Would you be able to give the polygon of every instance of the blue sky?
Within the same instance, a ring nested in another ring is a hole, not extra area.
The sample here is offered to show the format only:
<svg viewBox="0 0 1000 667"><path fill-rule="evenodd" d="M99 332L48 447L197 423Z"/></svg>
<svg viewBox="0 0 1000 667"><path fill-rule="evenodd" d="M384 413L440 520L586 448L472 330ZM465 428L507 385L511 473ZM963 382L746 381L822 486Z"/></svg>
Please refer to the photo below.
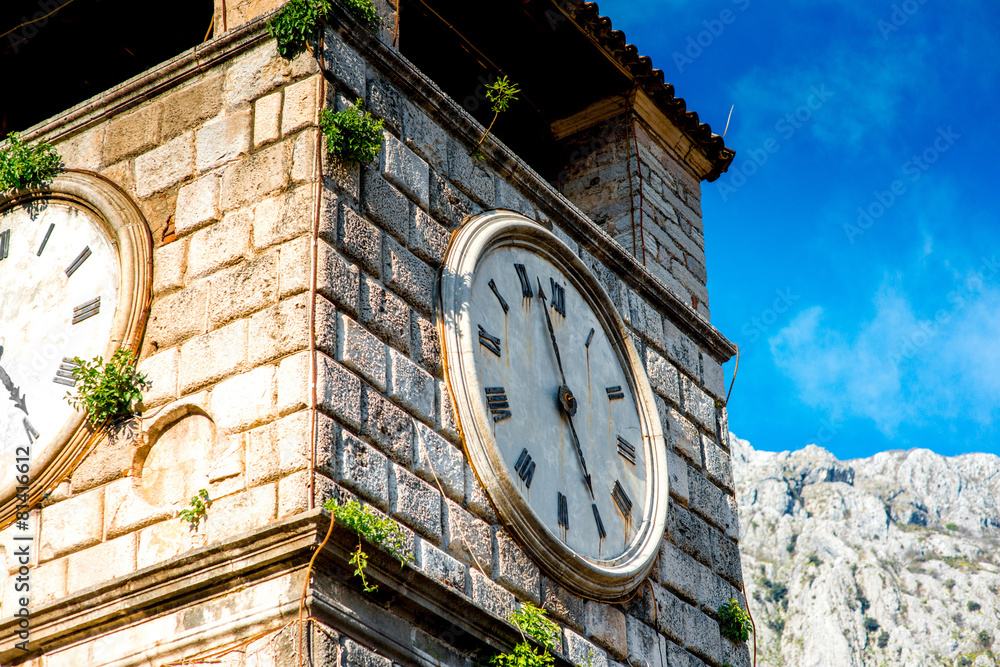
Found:
<svg viewBox="0 0 1000 667"><path fill-rule="evenodd" d="M665 75L700 118L721 134L731 107L735 106L725 142L738 153L729 173L702 188L712 322L742 349L740 368L729 407L731 430L762 450L796 449L810 443L821 444L842 459L867 456L886 449L927 448L946 455L977 451L1000 454L1000 232L996 167L1000 83L1000 5L962 0L857 1L793 0L773 4L755 0L601 0L600 9ZM735 363L726 365L728 383Z"/></svg>

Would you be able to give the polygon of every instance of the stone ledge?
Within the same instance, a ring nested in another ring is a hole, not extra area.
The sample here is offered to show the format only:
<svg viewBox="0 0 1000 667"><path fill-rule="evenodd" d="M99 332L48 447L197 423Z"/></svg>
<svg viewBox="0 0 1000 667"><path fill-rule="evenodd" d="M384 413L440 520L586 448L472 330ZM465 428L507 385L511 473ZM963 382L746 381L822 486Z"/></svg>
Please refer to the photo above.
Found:
<svg viewBox="0 0 1000 667"><path fill-rule="evenodd" d="M1 663L35 658L160 615L184 609L233 589L234 585L245 586L304 569L326 533L330 521L327 511L317 508L255 530L83 590L32 610L30 650L27 654L14 647L14 639L6 640L0 650ZM315 581L306 599L309 614L368 645L379 646L405 664L415 664L421 658L409 641L409 628L416 626L436 637L450 630L455 648L466 653L477 649L510 650L522 637L515 627L475 606L472 600L411 566L401 568L398 560L379 548L369 548L367 579L379 587L375 593L364 593L348 562L357 544L357 535L337 524L314 568ZM15 638L16 619L7 618L0 621L0 634ZM570 667L570 663L556 655L556 667ZM281 605L274 606L274 616L282 615Z"/></svg>

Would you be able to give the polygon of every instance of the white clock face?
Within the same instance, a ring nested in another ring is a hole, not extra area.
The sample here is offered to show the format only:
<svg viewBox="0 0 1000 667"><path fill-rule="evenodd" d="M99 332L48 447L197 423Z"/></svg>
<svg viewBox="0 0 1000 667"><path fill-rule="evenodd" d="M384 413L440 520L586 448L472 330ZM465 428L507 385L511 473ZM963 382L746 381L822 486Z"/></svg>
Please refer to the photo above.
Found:
<svg viewBox="0 0 1000 667"><path fill-rule="evenodd" d="M663 435L651 389L629 335L604 289L574 253L551 233L517 213L494 210L467 221L451 240L440 279L442 345L448 382L472 467L499 514L530 554L552 576L576 592L603 599L619 599L647 576L658 552L667 513L667 480Z"/></svg>
<svg viewBox="0 0 1000 667"><path fill-rule="evenodd" d="M544 258L524 248L506 246L492 250L481 260L471 289L470 320L477 333L476 366L479 380L482 415L491 425L497 446L519 493L543 526L575 552L594 561L612 561L627 551L650 501L646 487L647 465L640 422L627 371L601 321L569 277Z"/></svg>
<svg viewBox="0 0 1000 667"><path fill-rule="evenodd" d="M77 415L64 398L73 385L71 358L78 357L88 360L105 353L113 326L120 287L118 254L92 212L60 200L38 201L10 208L0 214L0 417L0 488L6 488L15 481L14 459L27 453L31 463L43 459L68 436L66 425Z"/></svg>

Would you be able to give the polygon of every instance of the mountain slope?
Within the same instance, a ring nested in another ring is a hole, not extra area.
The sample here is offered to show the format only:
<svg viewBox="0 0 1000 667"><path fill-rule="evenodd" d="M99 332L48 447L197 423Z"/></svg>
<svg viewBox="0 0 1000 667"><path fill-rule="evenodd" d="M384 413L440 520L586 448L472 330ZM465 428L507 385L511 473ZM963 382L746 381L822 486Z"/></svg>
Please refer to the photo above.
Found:
<svg viewBox="0 0 1000 667"><path fill-rule="evenodd" d="M842 462L815 444L798 451L774 453L754 450L749 443L731 435L734 471L738 486L744 578L758 632L758 666L831 667L1000 665L1000 458L982 453L945 458L927 450L887 451L870 458Z"/></svg>

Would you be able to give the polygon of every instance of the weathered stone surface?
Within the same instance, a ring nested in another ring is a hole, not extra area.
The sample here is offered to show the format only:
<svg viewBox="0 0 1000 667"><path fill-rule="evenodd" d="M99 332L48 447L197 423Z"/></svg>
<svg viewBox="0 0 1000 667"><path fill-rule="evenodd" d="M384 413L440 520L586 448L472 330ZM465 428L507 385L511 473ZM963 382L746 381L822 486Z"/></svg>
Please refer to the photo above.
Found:
<svg viewBox="0 0 1000 667"><path fill-rule="evenodd" d="M710 536L712 551L712 564L713 570L725 578L736 587L741 587L743 582L739 551L736 541L727 537L718 530L710 529Z"/></svg>
<svg viewBox="0 0 1000 667"><path fill-rule="evenodd" d="M323 69L345 86L357 98L363 97L366 89L366 66L364 60L350 47L345 44L339 34L328 28L324 34Z"/></svg>
<svg viewBox="0 0 1000 667"><path fill-rule="evenodd" d="M492 566L492 539L490 526L461 508L458 504L446 498L443 508L443 544L451 555L479 569L489 570Z"/></svg>
<svg viewBox="0 0 1000 667"><path fill-rule="evenodd" d="M261 149L238 161L227 166L223 172L220 201L223 210L230 210L239 206L254 203L288 184L292 143L288 140Z"/></svg>
<svg viewBox="0 0 1000 667"><path fill-rule="evenodd" d="M495 555L494 572L494 577L498 583L529 599L536 604L540 604L540 573L538 568L521 548L500 528L494 528L494 551Z"/></svg>
<svg viewBox="0 0 1000 667"><path fill-rule="evenodd" d="M190 240L187 272L186 276L188 281L204 276L231 265L242 259L248 251L252 224L252 214L248 208L228 213L221 221L193 234Z"/></svg>
<svg viewBox="0 0 1000 667"><path fill-rule="evenodd" d="M593 601L586 601L586 624L587 636L599 645L603 647L616 659L624 659L627 655L626 616L619 610L613 606Z"/></svg>
<svg viewBox="0 0 1000 667"><path fill-rule="evenodd" d="M370 446L347 433L342 431L340 445L338 449L337 481L381 509L388 510L390 502L389 481L389 469L390 463L385 456Z"/></svg>
<svg viewBox="0 0 1000 667"><path fill-rule="evenodd" d="M209 323L210 328L217 328L237 318L246 317L277 302L278 262L278 254L272 252L216 273L210 280Z"/></svg>
<svg viewBox="0 0 1000 667"><path fill-rule="evenodd" d="M413 437L412 427L413 421L410 416L369 386L362 386L362 434L377 447L395 461L407 465L412 461Z"/></svg>
<svg viewBox="0 0 1000 667"><path fill-rule="evenodd" d="M681 501L685 506L689 501L688 466L686 461L675 453L671 448L665 452L666 456L666 462L669 478L669 490L671 498Z"/></svg>
<svg viewBox="0 0 1000 667"><path fill-rule="evenodd" d="M309 128L302 131L295 137L293 146L291 179L294 183L313 182L321 176L321 160L317 160L317 149L324 150L319 145L320 136L318 128ZM321 145L325 147L325 142Z"/></svg>
<svg viewBox="0 0 1000 667"><path fill-rule="evenodd" d="M392 663L390 659L375 653L350 639L344 639L344 649L342 658L344 667L391 667Z"/></svg>
<svg viewBox="0 0 1000 667"><path fill-rule="evenodd" d="M690 380L683 376L681 379L685 410L694 417L695 421L703 428L714 434L716 430L716 412L715 401Z"/></svg>
<svg viewBox="0 0 1000 667"><path fill-rule="evenodd" d="M187 239L181 239L158 247L154 250L153 275L153 294L158 295L177 290L183 286L186 268L187 248L188 244Z"/></svg>
<svg viewBox="0 0 1000 667"><path fill-rule="evenodd" d="M649 378L651 387L656 393L677 405L681 405L680 388L680 380L676 368L668 361L652 349L646 348L646 368Z"/></svg>
<svg viewBox="0 0 1000 667"><path fill-rule="evenodd" d="M209 223L219 219L219 204L220 178L217 174L211 173L202 176L182 186L178 194L175 221L175 232L179 238L202 228Z"/></svg>
<svg viewBox="0 0 1000 667"><path fill-rule="evenodd" d="M146 376L150 384L149 388L143 393L143 405L146 409L157 407L178 397L179 348L172 348L144 359L137 365L137 370Z"/></svg>
<svg viewBox="0 0 1000 667"><path fill-rule="evenodd" d="M317 400L320 407L333 417L358 430L361 424L361 381L355 376L324 354L318 354ZM307 376L303 376L302 382L307 382Z"/></svg>
<svg viewBox="0 0 1000 667"><path fill-rule="evenodd" d="M447 171L447 136L443 129L412 102L404 99L402 103L403 111L403 125L406 145L413 150L428 162L430 167L439 171Z"/></svg>
<svg viewBox="0 0 1000 667"><path fill-rule="evenodd" d="M196 132L196 167L199 172L207 171L223 165L249 152L251 140L251 114L249 109L214 119Z"/></svg>
<svg viewBox="0 0 1000 667"><path fill-rule="evenodd" d="M686 600L693 603L698 600L699 574L703 566L672 543L663 540L661 544L658 564L660 584Z"/></svg>
<svg viewBox="0 0 1000 667"><path fill-rule="evenodd" d="M153 148L159 145L163 107L159 104L151 104L127 115L114 119L108 126L104 146L104 164L111 165L125 158Z"/></svg>
<svg viewBox="0 0 1000 667"><path fill-rule="evenodd" d="M404 245L408 243L410 208L410 204L405 196L373 170L365 170L363 174L362 189L362 196L365 214L371 218L382 229L393 236Z"/></svg>
<svg viewBox="0 0 1000 667"><path fill-rule="evenodd" d="M253 342L249 350L250 364L255 365L266 363L308 347L309 327L309 295L305 293L282 301L264 310L259 311L251 317L249 327L249 340ZM329 334L335 341L336 333L335 326L325 327L321 330L317 325L317 344ZM320 318L321 304L326 303L325 299L318 299L317 308L317 323L324 321Z"/></svg>
<svg viewBox="0 0 1000 667"><path fill-rule="evenodd" d="M427 574L446 586L460 592L464 592L466 575L466 567L452 556L444 552L425 540L419 538L417 553L417 566Z"/></svg>
<svg viewBox="0 0 1000 667"><path fill-rule="evenodd" d="M182 394L190 393L208 384L219 380L235 372L242 367L246 360L248 320L238 320L232 324L193 339L185 343L181 348L180 383Z"/></svg>
<svg viewBox="0 0 1000 667"><path fill-rule="evenodd" d="M658 636L655 629L636 619L627 616L626 620L628 661L634 664L645 664L649 667L663 667L659 646Z"/></svg>
<svg viewBox="0 0 1000 667"><path fill-rule="evenodd" d="M427 163L425 162L398 139L388 132L383 131L383 146L380 155L380 168L382 176L387 180L395 185L417 203L421 208L426 209L429 204L429 171Z"/></svg>
<svg viewBox="0 0 1000 667"><path fill-rule="evenodd" d="M192 133L186 133L161 146L136 158L135 162L136 182L136 194L140 197L144 198L170 187L194 173L194 149Z"/></svg>
<svg viewBox="0 0 1000 667"><path fill-rule="evenodd" d="M307 468L309 464L309 416L307 411L301 411L278 421L250 431L247 435L247 486L259 486Z"/></svg>
<svg viewBox="0 0 1000 667"><path fill-rule="evenodd" d="M514 595L500 586L478 570L470 567L468 571L469 576L468 587L469 594L475 604L489 613L495 616L506 620L514 608Z"/></svg>
<svg viewBox="0 0 1000 667"><path fill-rule="evenodd" d="M272 42L268 40L260 46L248 52L241 54L229 68L226 74L223 99L225 109L229 110L234 109L262 97L269 92L282 84L290 73L288 64L278 54Z"/></svg>
<svg viewBox="0 0 1000 667"><path fill-rule="evenodd" d="M440 348L440 339L435 323L419 314L414 312L411 325L411 333L412 337L411 348L416 359L423 367L436 376L441 375L442 363Z"/></svg>
<svg viewBox="0 0 1000 667"><path fill-rule="evenodd" d="M664 336L668 357L691 375L695 377L700 377L700 365L699 354L697 346L671 322L669 318L664 318Z"/></svg>
<svg viewBox="0 0 1000 667"><path fill-rule="evenodd" d="M428 373L408 359L405 355L394 349L390 349L389 356L388 394L390 398L404 407L412 411L425 422L432 423L434 418L434 401L436 388L434 378Z"/></svg>
<svg viewBox="0 0 1000 667"><path fill-rule="evenodd" d="M382 275L386 286L399 294L418 310L427 315L433 312L432 296L436 279L436 272L390 237L384 237L384 257Z"/></svg>
<svg viewBox="0 0 1000 667"><path fill-rule="evenodd" d="M67 167L95 171L99 171L103 163L102 158L102 152L107 125L99 125L88 130L75 135L64 141L54 144Z"/></svg>
<svg viewBox="0 0 1000 667"><path fill-rule="evenodd" d="M723 367L711 357L701 353L701 363L703 384L706 392L712 397L721 401L725 401L726 395L726 386Z"/></svg>
<svg viewBox="0 0 1000 667"><path fill-rule="evenodd" d="M458 424L456 415L452 405L450 394L446 382L438 381L438 399L439 413L437 427L440 433L452 441L461 444Z"/></svg>
<svg viewBox="0 0 1000 667"><path fill-rule="evenodd" d="M661 413L661 421L666 431L668 445L676 452L684 457L700 470L702 464L701 447L701 439L696 427L686 418L673 408L664 407Z"/></svg>
<svg viewBox="0 0 1000 667"><path fill-rule="evenodd" d="M280 115L283 102L281 91L268 95L255 101L254 106L254 124L253 131L255 148L267 143L277 140L280 136Z"/></svg>
<svg viewBox="0 0 1000 667"><path fill-rule="evenodd" d="M173 513L173 509L163 506L157 507L147 502L141 492L139 480L133 477L125 477L104 486L105 509L104 514L104 529L106 538L111 539L130 533L170 517Z"/></svg>
<svg viewBox="0 0 1000 667"><path fill-rule="evenodd" d="M714 482L730 492L734 492L734 482L732 470L732 464L730 454L720 447L712 438L705 436L702 441L705 463L705 471L708 477Z"/></svg>
<svg viewBox="0 0 1000 667"><path fill-rule="evenodd" d="M448 152L449 164L449 177L452 183L475 201L483 205L491 205L494 200L494 182L491 174L475 163L469 152L469 148L452 139L449 144Z"/></svg>
<svg viewBox="0 0 1000 667"><path fill-rule="evenodd" d="M673 504L668 512L667 529L668 538L682 550L694 558L710 566L712 565L712 546L709 540L709 528L704 521L679 505Z"/></svg>
<svg viewBox="0 0 1000 667"><path fill-rule="evenodd" d="M338 341L336 359L345 366L354 370L382 392L386 390L386 347L384 343L366 330L355 321L345 314L339 314L338 319Z"/></svg>
<svg viewBox="0 0 1000 667"><path fill-rule="evenodd" d="M565 653L570 662L575 665L587 665L591 667L608 667L609 663L606 652L569 629L564 629Z"/></svg>
<svg viewBox="0 0 1000 667"><path fill-rule="evenodd" d="M213 388L211 394L211 401L217 427L227 433L239 432L261 424L275 416L276 386L274 366L261 366L250 371L226 379Z"/></svg>
<svg viewBox="0 0 1000 667"><path fill-rule="evenodd" d="M409 248L418 257L429 263L434 267L439 267L442 263L451 236L447 229L434 220L429 214L419 208L414 208L409 235Z"/></svg>
<svg viewBox="0 0 1000 667"><path fill-rule="evenodd" d="M689 508L693 511L698 513L710 523L720 527L724 530L728 530L733 520L727 500L728 496L724 491L710 481L700 472L692 469L689 473L690 503Z"/></svg>
<svg viewBox="0 0 1000 667"><path fill-rule="evenodd" d="M298 187L286 193L264 200L254 207L253 231L253 248L258 251L274 245L288 241L311 231L314 215L313 206L314 202L312 188L308 185Z"/></svg>
<svg viewBox="0 0 1000 667"><path fill-rule="evenodd" d="M547 577L542 576L542 606L552 618L570 626L579 631L583 631L586 620L584 599L574 594Z"/></svg>
<svg viewBox="0 0 1000 667"><path fill-rule="evenodd" d="M351 316L357 317L359 313L360 281L360 271L358 267L346 260L324 241L320 239L318 243L317 291Z"/></svg>
<svg viewBox="0 0 1000 667"><path fill-rule="evenodd" d="M212 73L190 85L184 87L166 97L163 103L162 130L164 138L168 139L197 126L206 120L217 115L221 107L223 77L218 74Z"/></svg>
<svg viewBox="0 0 1000 667"><path fill-rule="evenodd" d="M102 540L104 493L101 488L90 492L76 495L69 499L44 508L40 516L44 526L39 557L41 563L98 543Z"/></svg>
<svg viewBox="0 0 1000 667"><path fill-rule="evenodd" d="M110 579L130 574L136 570L136 537L134 533L101 543L87 549L71 554L68 560L67 571L67 592L71 593Z"/></svg>
<svg viewBox="0 0 1000 667"><path fill-rule="evenodd" d="M381 274L381 234L380 230L351 208L344 205L341 215L341 226L339 246L346 256L355 260L369 273L378 278Z"/></svg>
<svg viewBox="0 0 1000 667"><path fill-rule="evenodd" d="M414 457L412 463L414 473L432 483L441 485L445 494L457 501L461 501L464 493L464 456L460 450L425 425L417 422L414 433Z"/></svg>
<svg viewBox="0 0 1000 667"><path fill-rule="evenodd" d="M436 544L441 544L442 535L441 524L441 495L437 488L418 478L405 468L393 462L390 466L390 506L389 515L399 520Z"/></svg>
<svg viewBox="0 0 1000 667"><path fill-rule="evenodd" d="M207 527L207 536L209 543L220 541L232 536L265 526L276 517L277 497L277 487L274 483L251 488L246 491L214 500L210 513L205 523Z"/></svg>
<svg viewBox="0 0 1000 667"><path fill-rule="evenodd" d="M489 523L498 523L499 520L470 464L466 461L465 470L465 506Z"/></svg>
<svg viewBox="0 0 1000 667"><path fill-rule="evenodd" d="M319 76L313 76L288 86L284 91L284 104L281 130L283 135L290 134L315 123L318 110L317 100Z"/></svg>
<svg viewBox="0 0 1000 667"><path fill-rule="evenodd" d="M449 182L440 173L430 172L430 212L437 218L446 224L451 229L457 229L466 218L483 210L482 205L473 202Z"/></svg>
<svg viewBox="0 0 1000 667"><path fill-rule="evenodd" d="M687 607L687 611L685 627L686 647L689 651L713 664L721 664L721 638L718 624L715 620L693 607Z"/></svg>
<svg viewBox="0 0 1000 667"><path fill-rule="evenodd" d="M409 351L410 333L410 310L404 301L392 293L385 290L380 284L366 276L361 279L360 310L360 321L374 333L388 342L392 347L405 353Z"/></svg>

